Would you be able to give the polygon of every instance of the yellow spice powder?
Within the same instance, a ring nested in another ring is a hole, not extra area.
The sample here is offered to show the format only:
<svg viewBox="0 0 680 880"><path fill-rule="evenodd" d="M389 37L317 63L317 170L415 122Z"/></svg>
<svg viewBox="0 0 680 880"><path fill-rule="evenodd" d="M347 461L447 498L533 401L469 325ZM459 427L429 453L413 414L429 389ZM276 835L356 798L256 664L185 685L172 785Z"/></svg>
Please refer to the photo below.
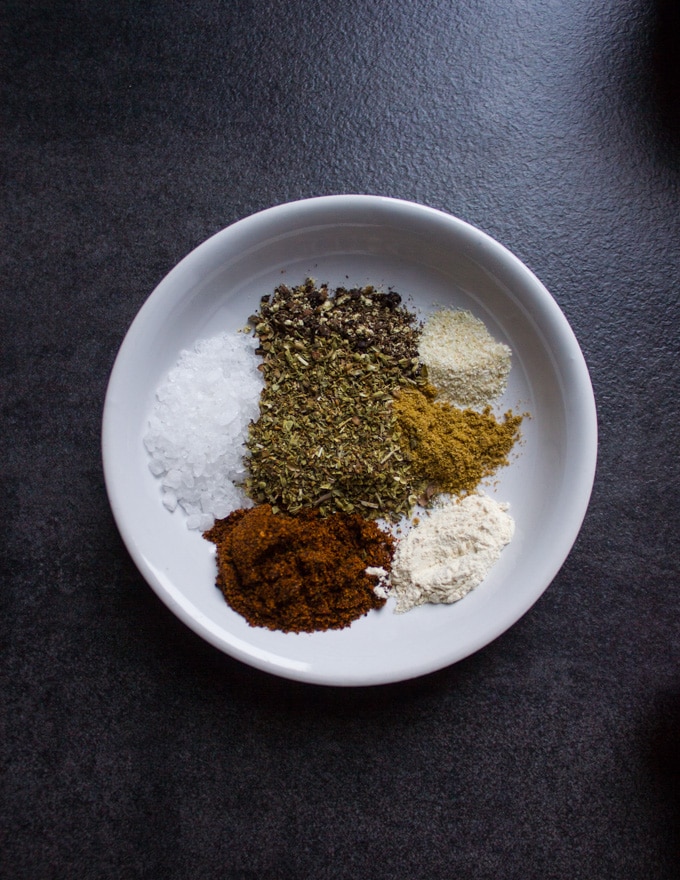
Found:
<svg viewBox="0 0 680 880"><path fill-rule="evenodd" d="M508 455L518 437L522 417L506 411L502 422L497 420L488 406L482 413L469 409L462 410L450 404L434 400L431 391L408 390L401 393L394 401L393 409L401 435L402 447L410 454L414 470L424 482L435 487L437 492L460 494L474 490L481 480L491 475L500 467L508 463Z"/></svg>

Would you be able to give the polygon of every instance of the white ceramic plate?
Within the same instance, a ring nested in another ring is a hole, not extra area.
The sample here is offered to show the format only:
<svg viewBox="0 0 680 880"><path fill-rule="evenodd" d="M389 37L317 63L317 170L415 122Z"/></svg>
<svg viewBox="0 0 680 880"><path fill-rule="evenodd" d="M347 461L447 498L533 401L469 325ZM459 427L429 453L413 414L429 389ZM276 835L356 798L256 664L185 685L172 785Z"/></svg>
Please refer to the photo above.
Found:
<svg viewBox="0 0 680 880"><path fill-rule="evenodd" d="M547 588L569 553L585 515L594 478L597 441L596 415L591 383L580 348L563 314L541 283L516 257L481 231L442 212L398 200L368 196L330 196L278 206L241 220L203 243L170 272L144 304L125 337L110 377L103 418L103 462L110 503L124 542L141 573L167 606L201 637L237 659L282 677L331 685L372 685L412 678L452 664L488 644L518 620ZM517 532L486 580L463 600L450 606L426 605L402 615L393 614L393 600L343 630L309 634L284 634L250 626L229 608L215 585L214 546L187 528L181 511L171 514L162 506L159 482L151 475L142 441L157 386L183 349L223 330L242 327L261 299L279 283L299 284L307 275L331 285L392 287L423 315L436 304L467 308L484 321L492 335L512 347L513 363L507 392L496 408L527 412L519 454L485 489L495 498L510 502Z"/></svg>

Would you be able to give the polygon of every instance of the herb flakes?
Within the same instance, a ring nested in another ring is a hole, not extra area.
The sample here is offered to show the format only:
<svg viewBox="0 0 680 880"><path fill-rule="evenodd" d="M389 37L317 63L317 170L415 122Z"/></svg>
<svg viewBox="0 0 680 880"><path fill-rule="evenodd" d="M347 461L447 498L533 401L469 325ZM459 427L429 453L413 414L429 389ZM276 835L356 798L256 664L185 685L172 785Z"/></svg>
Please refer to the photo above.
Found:
<svg viewBox="0 0 680 880"><path fill-rule="evenodd" d="M260 399L260 418L250 426L247 492L254 501L293 514L311 506L323 514L361 512L365 517L398 519L412 508L420 487L414 480L410 455L403 450L392 408L394 393L401 388L422 388L428 381L418 359L419 328L414 314L401 306L400 294L381 292L372 287L330 290L308 279L298 287L278 286L272 297L263 297L259 313L252 318L259 342L265 386Z"/></svg>

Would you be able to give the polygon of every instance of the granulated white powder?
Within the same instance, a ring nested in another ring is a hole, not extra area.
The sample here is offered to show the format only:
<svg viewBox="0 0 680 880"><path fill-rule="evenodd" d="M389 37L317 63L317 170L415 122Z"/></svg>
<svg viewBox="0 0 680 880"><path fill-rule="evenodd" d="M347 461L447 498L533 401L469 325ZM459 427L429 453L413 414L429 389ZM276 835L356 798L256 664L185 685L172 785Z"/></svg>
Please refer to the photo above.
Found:
<svg viewBox="0 0 680 880"><path fill-rule="evenodd" d="M459 600L482 582L514 534L514 521L507 511L508 505L498 503L486 495L472 494L433 509L429 515L422 518L398 543L393 559L390 577L392 593L397 599L396 612L404 612L424 603L452 603Z"/></svg>
<svg viewBox="0 0 680 880"><path fill-rule="evenodd" d="M196 343L195 349L182 351L176 365L158 388L144 443L151 457L150 471L161 480L163 505L172 512L179 506L187 516L187 528L204 531L211 528L216 518L222 518L238 508L252 505L238 485L245 476L244 455L249 423L259 417L259 398L264 381L258 367L260 360L254 351L258 344L255 338L244 333L225 333Z"/></svg>
<svg viewBox="0 0 680 880"><path fill-rule="evenodd" d="M428 317L423 327L419 347L420 358L427 367L429 380L438 390L440 399L460 407L482 409L503 393L506 387L511 364L511 351L509 347L493 339L483 322L465 310L441 309Z"/></svg>

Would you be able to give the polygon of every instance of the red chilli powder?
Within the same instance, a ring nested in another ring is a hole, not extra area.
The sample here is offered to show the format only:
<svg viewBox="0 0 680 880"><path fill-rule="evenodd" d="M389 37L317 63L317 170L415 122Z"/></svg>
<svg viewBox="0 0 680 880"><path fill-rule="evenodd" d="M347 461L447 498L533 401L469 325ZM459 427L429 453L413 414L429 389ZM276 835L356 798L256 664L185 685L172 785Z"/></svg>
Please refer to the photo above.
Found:
<svg viewBox="0 0 680 880"><path fill-rule="evenodd" d="M376 577L365 573L367 567L382 568L389 572L394 546L393 538L375 524L355 514L334 514L324 518L316 510L306 511L294 516L273 513L270 505L264 504L245 510L238 510L216 523L203 537L216 544L218 571L216 584L232 609L243 616L250 625L288 632L310 632L343 628L372 609L381 607L386 601L375 594Z"/></svg>

